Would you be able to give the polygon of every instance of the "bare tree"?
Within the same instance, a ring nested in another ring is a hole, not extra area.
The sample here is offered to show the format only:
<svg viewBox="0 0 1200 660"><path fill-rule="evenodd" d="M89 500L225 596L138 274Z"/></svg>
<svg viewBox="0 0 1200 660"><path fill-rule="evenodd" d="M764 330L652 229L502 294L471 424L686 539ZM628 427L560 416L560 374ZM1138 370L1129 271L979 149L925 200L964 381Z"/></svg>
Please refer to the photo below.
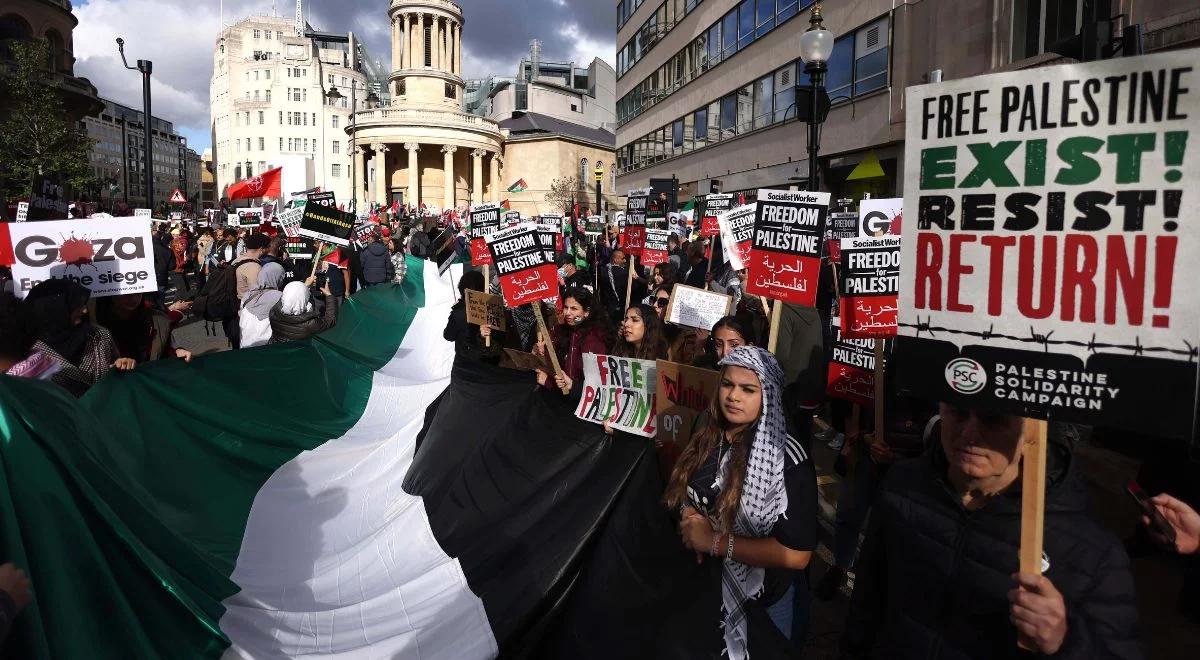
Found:
<svg viewBox="0 0 1200 660"><path fill-rule="evenodd" d="M550 185L550 189L545 196L546 201L554 210L568 216L573 210L579 185L575 176L555 178Z"/></svg>

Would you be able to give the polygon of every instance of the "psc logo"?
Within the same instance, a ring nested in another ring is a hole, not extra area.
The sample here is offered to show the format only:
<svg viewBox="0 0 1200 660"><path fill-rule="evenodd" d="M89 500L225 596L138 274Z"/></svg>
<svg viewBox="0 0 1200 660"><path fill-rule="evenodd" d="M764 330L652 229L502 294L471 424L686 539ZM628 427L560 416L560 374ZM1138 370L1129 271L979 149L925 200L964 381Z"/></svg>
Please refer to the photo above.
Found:
<svg viewBox="0 0 1200 660"><path fill-rule="evenodd" d="M974 360L960 357L949 362L945 368L944 374L947 382L954 391L964 394L975 394L982 390L986 384L987 374L983 366Z"/></svg>

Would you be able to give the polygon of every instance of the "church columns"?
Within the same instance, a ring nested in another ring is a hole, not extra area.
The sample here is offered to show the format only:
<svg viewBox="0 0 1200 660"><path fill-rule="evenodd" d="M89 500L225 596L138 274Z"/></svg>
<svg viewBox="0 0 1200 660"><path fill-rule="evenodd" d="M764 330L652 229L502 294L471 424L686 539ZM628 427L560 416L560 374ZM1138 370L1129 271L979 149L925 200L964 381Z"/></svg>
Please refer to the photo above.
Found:
<svg viewBox="0 0 1200 660"><path fill-rule="evenodd" d="M381 143L373 143L371 147L375 154L375 181L376 203L382 205L386 205L387 201L387 179L386 154L388 147Z"/></svg>
<svg viewBox="0 0 1200 660"><path fill-rule="evenodd" d="M354 150L355 166L355 177L352 181L351 199L353 200L354 208L359 208L357 200L363 188L362 182L367 181L367 171L365 165L364 149L357 145Z"/></svg>
<svg viewBox="0 0 1200 660"><path fill-rule="evenodd" d="M411 204L415 207L419 206L419 156L420 144L413 142L403 144L408 153L408 191L406 195L406 204Z"/></svg>
<svg viewBox="0 0 1200 660"><path fill-rule="evenodd" d="M476 149L471 152L473 160L472 195L472 204L477 204L483 202L483 158L487 152L482 149Z"/></svg>
<svg viewBox="0 0 1200 660"><path fill-rule="evenodd" d="M491 202L499 202L501 193L500 188L500 169L501 161L499 153L492 153L490 160Z"/></svg>
<svg viewBox="0 0 1200 660"><path fill-rule="evenodd" d="M443 209L451 209L455 208L456 185L454 167L454 156L458 147L451 145L442 146L442 152L444 155L444 173L445 188L443 204Z"/></svg>

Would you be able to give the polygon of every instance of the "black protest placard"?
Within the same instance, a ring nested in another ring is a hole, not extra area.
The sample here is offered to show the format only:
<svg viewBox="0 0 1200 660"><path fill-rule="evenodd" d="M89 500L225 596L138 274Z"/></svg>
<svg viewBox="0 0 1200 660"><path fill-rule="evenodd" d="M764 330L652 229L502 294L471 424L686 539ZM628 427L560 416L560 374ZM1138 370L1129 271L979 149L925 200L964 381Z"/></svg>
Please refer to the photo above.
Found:
<svg viewBox="0 0 1200 660"><path fill-rule="evenodd" d="M312 261L315 257L315 245L310 238L298 237L288 237L285 246L289 259L285 266L285 279L294 280L301 280L307 277L312 271Z"/></svg>
<svg viewBox="0 0 1200 660"><path fill-rule="evenodd" d="M35 221L67 219L69 211L69 201L67 191L56 174L49 174L34 177L32 184L28 207L27 219Z"/></svg>
<svg viewBox="0 0 1200 660"><path fill-rule="evenodd" d="M841 334L837 318L832 326L832 338L827 375L827 395L836 398L869 407L874 402L875 386L875 366L874 339L850 339Z"/></svg>
<svg viewBox="0 0 1200 660"><path fill-rule="evenodd" d="M311 202L305 205L299 229L299 235L317 240L336 244L343 247L349 247L350 239L356 223L353 214L340 211L333 207Z"/></svg>
<svg viewBox="0 0 1200 660"><path fill-rule="evenodd" d="M900 236L888 236L879 238L851 238L842 240L840 251L841 260L840 279L842 328L846 338L874 338L894 336L896 332L900 268Z"/></svg>
<svg viewBox="0 0 1200 660"><path fill-rule="evenodd" d="M627 253L640 257L645 241L645 234L647 223L647 205L649 197L649 190L631 191L627 199L627 205L626 212L620 232L620 245Z"/></svg>
<svg viewBox="0 0 1200 660"><path fill-rule="evenodd" d="M647 229L645 241L641 257L641 264L647 268L651 268L656 265L668 261L669 257L668 252L669 248L668 241L671 231L664 229Z"/></svg>
<svg viewBox="0 0 1200 660"><path fill-rule="evenodd" d="M746 292L809 307L815 306L820 268L821 248L830 195L829 193L762 189L758 191L757 207L751 253L747 266L748 272Z"/></svg>
<svg viewBox="0 0 1200 660"><path fill-rule="evenodd" d="M718 215L732 209L734 203L733 194L710 194L703 197L703 216L701 224L701 236L716 236L720 234Z"/></svg>
<svg viewBox="0 0 1200 660"><path fill-rule="evenodd" d="M831 212L828 218L825 235L828 254L830 259L835 262L840 262L840 240L859 236L859 214L852 212Z"/></svg>
<svg viewBox="0 0 1200 660"><path fill-rule="evenodd" d="M336 207L335 193L332 191L325 191L323 192L309 193L306 198L307 205L316 204L328 207Z"/></svg>
<svg viewBox="0 0 1200 660"><path fill-rule="evenodd" d="M490 203L477 205L471 208L469 216L470 222L470 234L471 260L472 264L478 266L491 264L491 257L486 245L486 237L501 227L501 208L496 204Z"/></svg>
<svg viewBox="0 0 1200 660"><path fill-rule="evenodd" d="M557 270L553 262L546 259L546 253L538 237L538 227L531 222L494 232L487 240L488 245L506 303L512 307L557 296Z"/></svg>
<svg viewBox="0 0 1200 660"><path fill-rule="evenodd" d="M1188 149L1200 127L1200 76L1194 51L1179 51L965 78L907 89L904 206L910 216L902 243L899 333L895 358L901 391L971 409L1133 430L1145 436L1193 439L1200 305L1193 286L1200 278L1200 207L1194 182L1200 181L1200 159Z"/></svg>

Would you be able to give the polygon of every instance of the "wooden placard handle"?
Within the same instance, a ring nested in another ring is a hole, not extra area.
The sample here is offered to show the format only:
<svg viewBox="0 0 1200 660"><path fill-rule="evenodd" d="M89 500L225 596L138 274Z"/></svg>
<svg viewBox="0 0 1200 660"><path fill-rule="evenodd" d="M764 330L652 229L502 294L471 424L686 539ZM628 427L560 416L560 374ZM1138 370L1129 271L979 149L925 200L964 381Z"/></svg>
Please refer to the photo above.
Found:
<svg viewBox="0 0 1200 660"><path fill-rule="evenodd" d="M769 339L768 344L768 351L775 355L777 346L781 323L783 304L781 300L775 299L771 307Z"/></svg>
<svg viewBox="0 0 1200 660"><path fill-rule="evenodd" d="M532 305L539 328L540 332L544 339L547 354L548 354L556 376L563 374L553 345L551 337L543 318L540 301L534 301ZM564 395L569 394L571 389L564 387L561 389Z"/></svg>
<svg viewBox="0 0 1200 660"><path fill-rule="evenodd" d="M490 268L487 264L483 265L484 292L490 294ZM485 347L491 348L491 337L490 334L485 337Z"/></svg>
<svg viewBox="0 0 1200 660"><path fill-rule="evenodd" d="M1041 575L1043 550L1048 422L1044 420L1025 418L1022 435L1023 453L1021 470L1022 494L1021 534L1019 554L1020 572L1035 575ZM1018 643L1022 649L1033 650L1033 645L1020 637Z"/></svg>
<svg viewBox="0 0 1200 660"><path fill-rule="evenodd" d="M637 259L636 256L631 254L629 262L629 268L627 282L625 305L626 309L634 304L630 299Z"/></svg>
<svg viewBox="0 0 1200 660"><path fill-rule="evenodd" d="M325 246L325 241L318 241L314 251L313 266L309 277L315 277L317 269L321 261L321 253Z"/></svg>

